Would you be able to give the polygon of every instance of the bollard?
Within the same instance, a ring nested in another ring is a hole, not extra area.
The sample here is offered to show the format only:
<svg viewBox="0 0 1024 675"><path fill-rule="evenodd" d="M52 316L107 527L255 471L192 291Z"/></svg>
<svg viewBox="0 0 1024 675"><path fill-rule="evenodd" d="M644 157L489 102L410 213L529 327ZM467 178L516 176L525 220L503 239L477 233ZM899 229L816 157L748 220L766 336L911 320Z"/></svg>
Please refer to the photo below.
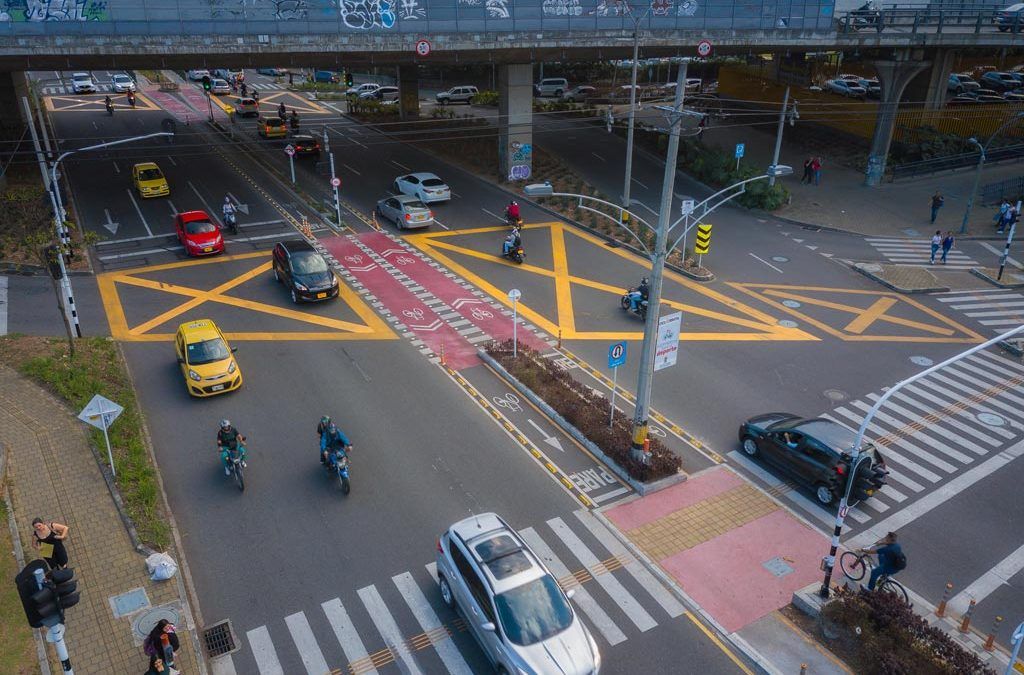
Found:
<svg viewBox="0 0 1024 675"><path fill-rule="evenodd" d="M442 367L446 367L445 349L445 345L444 341L442 341L440 353L440 363Z"/></svg>
<svg viewBox="0 0 1024 675"><path fill-rule="evenodd" d="M557 346L560 350L562 346L562 330L563 329L559 328L558 337L558 341Z"/></svg>
<svg viewBox="0 0 1024 675"><path fill-rule="evenodd" d="M1000 616L996 616L991 629L983 646L986 651L993 651L994 649L995 637L999 627L1004 618Z"/></svg>
<svg viewBox="0 0 1024 675"><path fill-rule="evenodd" d="M952 583L947 583L941 600L935 612L935 615L940 618L944 618L947 604L949 598L953 587Z"/></svg>
<svg viewBox="0 0 1024 675"><path fill-rule="evenodd" d="M969 632L970 621L976 604L976 600L972 599L967 610L963 616L959 629L960 633L965 633Z"/></svg>

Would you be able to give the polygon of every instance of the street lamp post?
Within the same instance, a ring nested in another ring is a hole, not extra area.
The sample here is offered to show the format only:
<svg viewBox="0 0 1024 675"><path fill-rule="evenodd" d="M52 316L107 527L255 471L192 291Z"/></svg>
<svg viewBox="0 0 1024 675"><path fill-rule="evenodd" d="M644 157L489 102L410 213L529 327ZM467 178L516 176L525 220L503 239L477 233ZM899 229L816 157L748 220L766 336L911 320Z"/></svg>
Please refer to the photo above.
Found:
<svg viewBox="0 0 1024 675"><path fill-rule="evenodd" d="M633 50L631 76L629 111L627 129L627 139L626 160L622 201L622 210L620 214L620 222L625 222L629 216L629 209L631 205L631 190L633 151L635 126L636 99L638 72L638 61L640 37L640 24L651 10L652 3L645 12L633 20L634 24L633 38ZM627 4L627 12L632 19L632 14L629 10ZM682 82L685 89L685 77Z"/></svg>
<svg viewBox="0 0 1024 675"><path fill-rule="evenodd" d="M969 138L968 142L978 148L980 152L978 163L976 169L971 193L967 203L959 234L966 234L969 220L979 186L982 169L987 158L987 149L994 139L1008 126L1024 116L1024 110L1016 113L993 132L987 142L983 145L974 137Z"/></svg>

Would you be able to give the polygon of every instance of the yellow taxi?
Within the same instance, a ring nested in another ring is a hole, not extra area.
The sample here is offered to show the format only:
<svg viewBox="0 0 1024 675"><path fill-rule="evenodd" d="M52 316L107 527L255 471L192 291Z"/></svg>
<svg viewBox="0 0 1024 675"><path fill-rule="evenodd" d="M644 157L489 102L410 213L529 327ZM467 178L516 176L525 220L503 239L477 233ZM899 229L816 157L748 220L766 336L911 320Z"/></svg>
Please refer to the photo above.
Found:
<svg viewBox="0 0 1024 675"><path fill-rule="evenodd" d="M167 180L158 165L152 162L134 164L132 171L132 178L134 186L140 197L145 198L168 196L170 192Z"/></svg>
<svg viewBox="0 0 1024 675"><path fill-rule="evenodd" d="M259 124L258 133L261 137L269 139L274 138L285 138L287 135L287 128L285 120L279 117L266 117Z"/></svg>
<svg viewBox="0 0 1024 675"><path fill-rule="evenodd" d="M226 339L214 322L208 319L200 319L180 324L175 339L177 359L190 394L196 397L205 397L219 394L238 389L242 384L243 378L234 356L235 348L231 348Z"/></svg>

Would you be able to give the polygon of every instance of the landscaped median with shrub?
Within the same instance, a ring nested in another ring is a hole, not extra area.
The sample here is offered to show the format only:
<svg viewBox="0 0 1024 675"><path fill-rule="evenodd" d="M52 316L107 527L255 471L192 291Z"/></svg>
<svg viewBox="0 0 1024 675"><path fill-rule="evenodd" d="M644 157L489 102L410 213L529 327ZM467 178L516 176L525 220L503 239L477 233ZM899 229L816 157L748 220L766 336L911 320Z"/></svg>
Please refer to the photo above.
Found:
<svg viewBox="0 0 1024 675"><path fill-rule="evenodd" d="M930 625L899 597L892 593L844 590L822 608L821 617L822 629L833 650L853 667L854 672L866 675L901 675L905 674L938 675L994 675L995 671L985 666L976 655L965 649L941 629Z"/></svg>
<svg viewBox="0 0 1024 675"><path fill-rule="evenodd" d="M656 438L651 438L649 463L639 461L631 455L631 419L615 409L613 422L609 427L609 401L592 391L534 349L519 343L514 358L511 340L488 344L485 351L522 385L530 390L635 480L648 483L680 473L682 460Z"/></svg>

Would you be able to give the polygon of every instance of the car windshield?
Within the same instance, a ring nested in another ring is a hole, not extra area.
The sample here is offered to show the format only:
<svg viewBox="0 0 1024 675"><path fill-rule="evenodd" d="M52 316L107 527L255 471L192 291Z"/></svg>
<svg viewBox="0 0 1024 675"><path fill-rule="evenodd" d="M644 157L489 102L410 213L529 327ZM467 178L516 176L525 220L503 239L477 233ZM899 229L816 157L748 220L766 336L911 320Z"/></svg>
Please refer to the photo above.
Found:
<svg viewBox="0 0 1024 675"><path fill-rule="evenodd" d="M192 365L201 365L215 362L228 358L229 352L224 340L220 337L195 343L191 343L187 345L187 362Z"/></svg>
<svg viewBox="0 0 1024 675"><path fill-rule="evenodd" d="M162 173L158 168L152 167L154 168L147 168L139 170L139 180L146 181L158 180L163 178Z"/></svg>
<svg viewBox="0 0 1024 675"><path fill-rule="evenodd" d="M291 258L292 267L295 274L303 275L327 272L328 268L327 264L323 257L314 252L300 252L292 255Z"/></svg>
<svg viewBox="0 0 1024 675"><path fill-rule="evenodd" d="M410 201L404 202L404 206L406 210L424 210L428 208L420 201L416 200Z"/></svg>
<svg viewBox="0 0 1024 675"><path fill-rule="evenodd" d="M518 645L528 646L547 639L563 631L571 625L573 618L571 609L554 579L549 574L535 580L496 596L495 600L498 617L505 634L511 642Z"/></svg>
<svg viewBox="0 0 1024 675"><path fill-rule="evenodd" d="M186 229L189 234L199 234L216 232L217 228L213 223L208 220L197 220L193 221L189 221L186 225Z"/></svg>
<svg viewBox="0 0 1024 675"><path fill-rule="evenodd" d="M439 179L435 178L430 178L423 180L422 185L429 187L444 187L445 183Z"/></svg>
<svg viewBox="0 0 1024 675"><path fill-rule="evenodd" d="M112 79L116 82L124 82L129 80L128 76L122 75L115 75Z"/></svg>

